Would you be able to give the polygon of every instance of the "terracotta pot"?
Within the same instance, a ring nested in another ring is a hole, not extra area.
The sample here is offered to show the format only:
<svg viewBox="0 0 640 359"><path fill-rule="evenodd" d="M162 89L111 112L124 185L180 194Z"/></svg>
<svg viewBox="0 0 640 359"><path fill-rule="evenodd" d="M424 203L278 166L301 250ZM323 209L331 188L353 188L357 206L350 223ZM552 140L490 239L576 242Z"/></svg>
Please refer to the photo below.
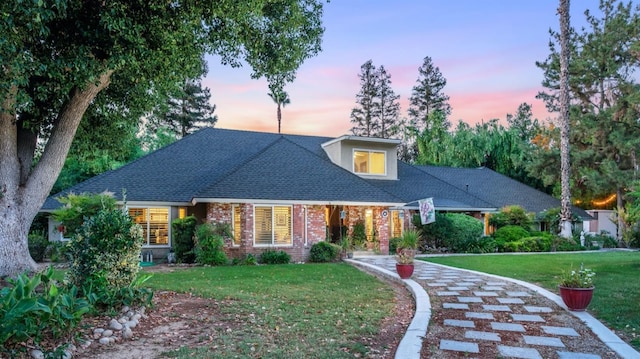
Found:
<svg viewBox="0 0 640 359"><path fill-rule="evenodd" d="M591 300L592 299L594 287L588 288L571 288L567 287L559 286L560 294L563 301L571 311L585 311Z"/></svg>
<svg viewBox="0 0 640 359"><path fill-rule="evenodd" d="M404 264L396 263L396 268L397 272L401 279L407 279L411 277L413 273L414 269L414 264Z"/></svg>

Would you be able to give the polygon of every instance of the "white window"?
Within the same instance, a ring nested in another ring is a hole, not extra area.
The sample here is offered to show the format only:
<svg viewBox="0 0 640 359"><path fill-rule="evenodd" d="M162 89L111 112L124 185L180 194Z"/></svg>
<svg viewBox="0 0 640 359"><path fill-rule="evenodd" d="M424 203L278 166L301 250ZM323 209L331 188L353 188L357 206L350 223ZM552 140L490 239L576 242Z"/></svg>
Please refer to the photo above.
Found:
<svg viewBox="0 0 640 359"><path fill-rule="evenodd" d="M265 245L292 245L292 233L291 206L254 206L254 242L256 246Z"/></svg>
<svg viewBox="0 0 640 359"><path fill-rule="evenodd" d="M143 237L145 240L144 246L169 246L169 230L170 226L169 221L169 208L147 207L149 208L129 208L129 214L137 224L141 225L143 229Z"/></svg>
<svg viewBox="0 0 640 359"><path fill-rule="evenodd" d="M379 175L386 175L386 153L382 151L354 150L353 155L353 173Z"/></svg>

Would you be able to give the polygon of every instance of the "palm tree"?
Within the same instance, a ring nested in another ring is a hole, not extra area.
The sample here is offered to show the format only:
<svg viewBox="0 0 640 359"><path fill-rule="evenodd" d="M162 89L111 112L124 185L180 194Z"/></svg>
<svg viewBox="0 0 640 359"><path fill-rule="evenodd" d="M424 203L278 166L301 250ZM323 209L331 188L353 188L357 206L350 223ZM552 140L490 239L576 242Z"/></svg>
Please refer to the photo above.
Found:
<svg viewBox="0 0 640 359"><path fill-rule="evenodd" d="M290 99L287 93L280 88L274 87L270 87L271 92L268 94L277 105L278 134L281 132L281 107L285 107L286 105L290 104Z"/></svg>
<svg viewBox="0 0 640 359"><path fill-rule="evenodd" d="M570 170L570 165L569 150L570 152L569 137L570 128L569 119L569 73L568 69L569 65L569 33L570 29L569 0L560 0L560 4L558 12L560 19L560 43L561 47L560 60L560 109L561 131L561 142L560 146L561 154L561 197L560 234L562 237L571 238L571 227L570 188L569 182Z"/></svg>

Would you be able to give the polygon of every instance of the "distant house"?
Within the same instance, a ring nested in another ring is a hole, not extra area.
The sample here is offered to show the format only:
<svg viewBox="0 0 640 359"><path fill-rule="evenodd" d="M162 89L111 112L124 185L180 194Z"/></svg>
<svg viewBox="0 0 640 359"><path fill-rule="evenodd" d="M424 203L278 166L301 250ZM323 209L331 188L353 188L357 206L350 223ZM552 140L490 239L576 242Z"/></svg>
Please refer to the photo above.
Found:
<svg viewBox="0 0 640 359"><path fill-rule="evenodd" d="M519 204L534 212L559 206L559 201L538 191L487 169L460 169L410 165L396 159L399 140L347 136L334 138L266 133L206 128L120 168L94 177L47 199L41 210L47 212L61 206L55 198L68 193L91 193L112 192L121 202L122 192L126 190L127 207L131 215L145 230L145 250L153 251L155 258L163 258L172 246L171 221L192 214L202 221L229 223L234 235L227 241L226 250L231 257L242 257L249 253L257 255L267 249L281 249L289 253L295 261L307 260L311 245L324 240L338 241L342 235L348 235L356 223L364 224L368 246L382 253L388 253L388 240L410 226L417 200L432 197L436 210L463 212L482 220L506 204ZM50 223L50 236L56 236L55 225Z"/></svg>

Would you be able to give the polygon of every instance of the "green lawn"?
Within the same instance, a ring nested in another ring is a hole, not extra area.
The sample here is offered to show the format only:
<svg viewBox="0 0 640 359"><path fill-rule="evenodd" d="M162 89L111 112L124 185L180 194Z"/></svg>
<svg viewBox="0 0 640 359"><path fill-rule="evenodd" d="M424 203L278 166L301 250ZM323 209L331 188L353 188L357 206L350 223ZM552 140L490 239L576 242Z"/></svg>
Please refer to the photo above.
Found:
<svg viewBox="0 0 640 359"><path fill-rule="evenodd" d="M214 342L200 348L187 348L166 355L182 358L244 357L279 358L351 358L355 356L366 356L367 348L364 338L373 336L378 332L380 323L394 308L394 292L387 285L373 277L347 264L314 264L292 265L198 267L170 272L157 272L146 284L155 289L188 292L224 302L222 317L232 321L245 321L245 325L238 327L231 332L221 331L215 334ZM208 350L215 346L216 350Z"/></svg>
<svg viewBox="0 0 640 359"><path fill-rule="evenodd" d="M623 332L622 336L632 344L636 349L640 349L640 262L640 252L602 252L550 254L477 255L420 258L427 261L462 268L470 269L512 278L518 279L541 286L558 294L557 284L559 275L573 268L579 268L582 262L586 268L593 269L596 273L594 280L595 289L593 299L588 309L590 313L605 323L617 332Z"/></svg>

